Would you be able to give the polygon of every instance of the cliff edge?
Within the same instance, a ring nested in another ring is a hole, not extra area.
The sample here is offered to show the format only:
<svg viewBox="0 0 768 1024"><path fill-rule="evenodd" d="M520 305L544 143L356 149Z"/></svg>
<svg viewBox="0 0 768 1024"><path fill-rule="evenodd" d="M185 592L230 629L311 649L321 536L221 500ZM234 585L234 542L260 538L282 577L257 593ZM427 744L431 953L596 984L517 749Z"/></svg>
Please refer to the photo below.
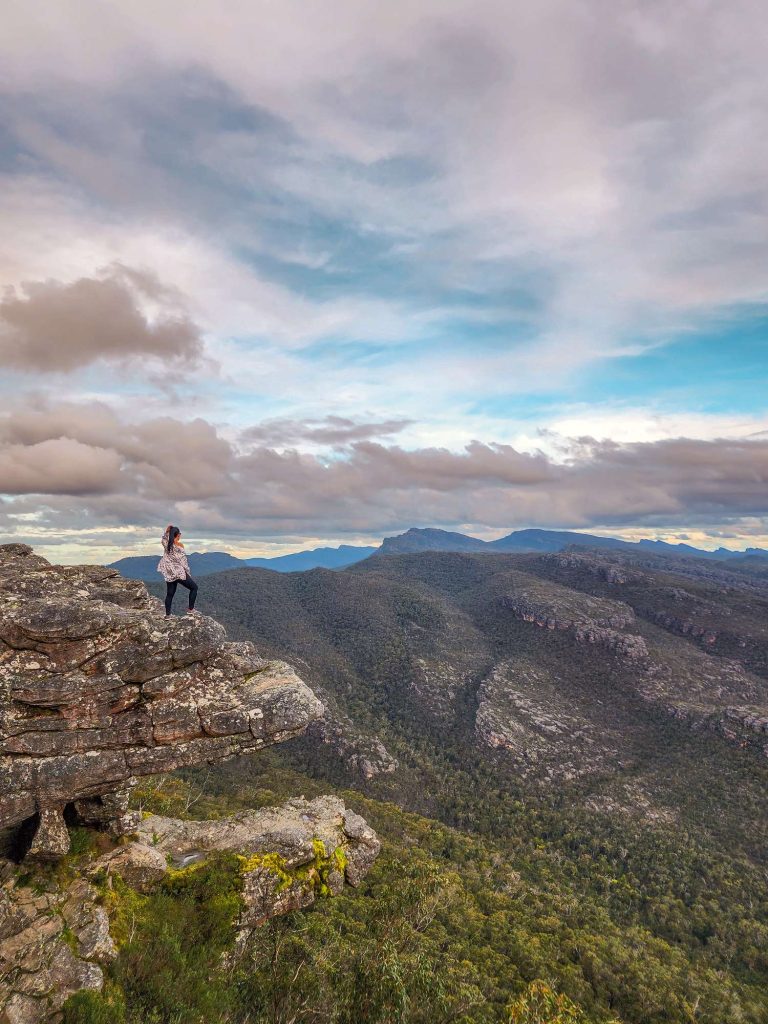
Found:
<svg viewBox="0 0 768 1024"><path fill-rule="evenodd" d="M109 824L115 834L131 831L137 822L127 811L127 791L135 778L195 764L218 761L261 748L299 734L324 711L321 702L286 663L264 660L250 643L227 642L224 628L208 616L184 616L165 619L160 605L139 582L123 579L116 570L95 566L53 566L24 545L0 546L0 775L4 781L0 795L0 830L37 816L38 825L31 852L41 860L66 854L63 810L70 804L81 821Z"/></svg>
<svg viewBox="0 0 768 1024"><path fill-rule="evenodd" d="M209 822L183 821L129 811L130 789L139 777L240 755L298 735L324 714L324 706L287 663L263 658L249 642L228 642L222 625L202 615L165 618L163 608L142 583L122 578L116 570L101 566L53 566L26 545L0 545L0 835L24 867L0 856L0 1020L6 1024L57 1024L67 997L82 989L99 989L119 949L109 930L114 879L144 895L163 884L168 872L194 871L212 855L222 850L237 856L240 909L232 925L238 944L271 917L308 906L319 896L337 895L346 884L357 886L378 856L380 845L375 832L337 797L295 798L279 808L264 808ZM100 856L70 855L70 824L98 827Z"/></svg>

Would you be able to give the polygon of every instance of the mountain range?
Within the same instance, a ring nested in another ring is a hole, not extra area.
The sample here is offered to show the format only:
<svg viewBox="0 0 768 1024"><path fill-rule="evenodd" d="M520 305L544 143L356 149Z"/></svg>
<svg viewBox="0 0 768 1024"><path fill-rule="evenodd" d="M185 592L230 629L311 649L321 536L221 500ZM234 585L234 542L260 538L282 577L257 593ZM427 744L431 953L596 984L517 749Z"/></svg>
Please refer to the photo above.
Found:
<svg viewBox="0 0 768 1024"><path fill-rule="evenodd" d="M421 551L556 552L574 545L592 548L622 550L733 562L745 559L768 561L768 550L759 548L736 551L721 547L713 551L698 548L684 543L672 544L662 541L645 539L635 542L577 532L530 529L515 531L491 542L459 533L432 528L412 528L402 534L385 538L379 547L345 545L304 550L276 557L241 559L225 552L192 553L188 556L193 576L204 576L229 569L251 567L265 568L280 572L304 571L315 568L340 569L378 554L387 555ZM157 580L157 556L127 556L110 565L128 577L149 581Z"/></svg>
<svg viewBox="0 0 768 1024"><path fill-rule="evenodd" d="M192 552L188 557L193 576L204 576L230 569L253 567L269 569L280 572L295 572L321 567L331 569L338 569L364 559L379 551L377 547L342 545L338 547L324 547L291 553L271 558L259 558L241 559L225 552ZM157 565L160 556L151 555L147 556L131 556L117 560L109 567L118 569L123 576L146 581L158 580Z"/></svg>

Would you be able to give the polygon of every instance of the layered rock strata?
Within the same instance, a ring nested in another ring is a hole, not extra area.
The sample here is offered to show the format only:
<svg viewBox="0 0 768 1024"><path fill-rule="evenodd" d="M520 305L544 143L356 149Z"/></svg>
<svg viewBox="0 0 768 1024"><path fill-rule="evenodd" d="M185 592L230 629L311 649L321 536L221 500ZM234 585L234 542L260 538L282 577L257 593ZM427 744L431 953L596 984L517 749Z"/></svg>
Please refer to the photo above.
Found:
<svg viewBox="0 0 768 1024"><path fill-rule="evenodd" d="M749 746L768 755L768 716L764 681L736 659L713 655L697 647L674 645L666 634L672 632L699 640L708 648L717 641L717 633L703 624L697 625L691 616L683 620L664 610L638 609L643 617L639 622L631 605L580 591L570 592L556 583L544 588L538 583L527 590L501 596L498 603L515 618L546 630L563 632L582 648L590 645L617 658L622 664L622 682L643 701L656 706L665 714L694 728L712 730L739 747ZM526 715L525 705L513 712L515 685L509 691L494 684L493 673L481 687L476 730L483 743L512 750L521 749ZM719 614L719 605L677 586L663 584L652 591L657 598L684 605L702 615ZM541 558L542 563L569 569L584 569L591 557L574 552ZM632 601L634 593L627 578L625 594ZM664 632L645 625L643 619L663 628ZM627 631L627 626L642 629L645 634ZM647 601L650 584L640 592ZM724 617L733 617L732 609L727 610Z"/></svg>
<svg viewBox="0 0 768 1024"><path fill-rule="evenodd" d="M322 704L287 664L263 659L249 642L227 643L224 629L211 618L196 615L164 618L162 608L141 583L123 579L117 571L98 566L55 566L22 545L0 545L0 809L0 830L36 815L41 825L32 850L40 859L60 857L67 837L61 814L69 803L84 821L111 825L116 833L130 831L137 822L127 809L127 791L134 778L243 754L299 734L323 713Z"/></svg>
<svg viewBox="0 0 768 1024"><path fill-rule="evenodd" d="M610 602L580 594L588 614L579 609L574 609L572 605L563 607L555 601L533 600L526 594L504 596L500 600L501 606L511 612L516 618L550 630L568 631L577 642L593 644L630 661L642 661L648 658L647 644L640 635L619 632L635 622L634 612L629 606L619 602Z"/></svg>

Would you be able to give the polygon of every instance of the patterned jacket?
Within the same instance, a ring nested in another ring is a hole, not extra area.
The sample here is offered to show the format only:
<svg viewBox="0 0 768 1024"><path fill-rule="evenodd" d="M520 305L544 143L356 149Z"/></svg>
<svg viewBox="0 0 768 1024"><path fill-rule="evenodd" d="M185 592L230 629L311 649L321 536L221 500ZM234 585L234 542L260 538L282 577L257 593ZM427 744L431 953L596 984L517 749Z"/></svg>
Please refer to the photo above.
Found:
<svg viewBox="0 0 768 1024"><path fill-rule="evenodd" d="M187 576L191 575L186 554L181 546L173 545L170 553L167 549L169 534L167 529L162 537L163 555L157 564L157 571L161 573L166 582L171 582L175 580L184 580Z"/></svg>

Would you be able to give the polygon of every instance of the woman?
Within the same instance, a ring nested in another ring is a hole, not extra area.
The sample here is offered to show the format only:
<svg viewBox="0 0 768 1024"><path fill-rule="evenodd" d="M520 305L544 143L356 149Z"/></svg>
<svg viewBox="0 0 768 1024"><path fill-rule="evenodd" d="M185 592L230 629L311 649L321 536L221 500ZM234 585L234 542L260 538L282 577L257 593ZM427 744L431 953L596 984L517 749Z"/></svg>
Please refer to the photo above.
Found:
<svg viewBox="0 0 768 1024"><path fill-rule="evenodd" d="M166 582L165 617L170 617L173 599L179 583L189 591L189 606L186 614L200 614L194 610L198 587L190 575L188 562L181 539L181 533L178 527L169 525L162 536L163 554L158 564L157 569L163 576Z"/></svg>

